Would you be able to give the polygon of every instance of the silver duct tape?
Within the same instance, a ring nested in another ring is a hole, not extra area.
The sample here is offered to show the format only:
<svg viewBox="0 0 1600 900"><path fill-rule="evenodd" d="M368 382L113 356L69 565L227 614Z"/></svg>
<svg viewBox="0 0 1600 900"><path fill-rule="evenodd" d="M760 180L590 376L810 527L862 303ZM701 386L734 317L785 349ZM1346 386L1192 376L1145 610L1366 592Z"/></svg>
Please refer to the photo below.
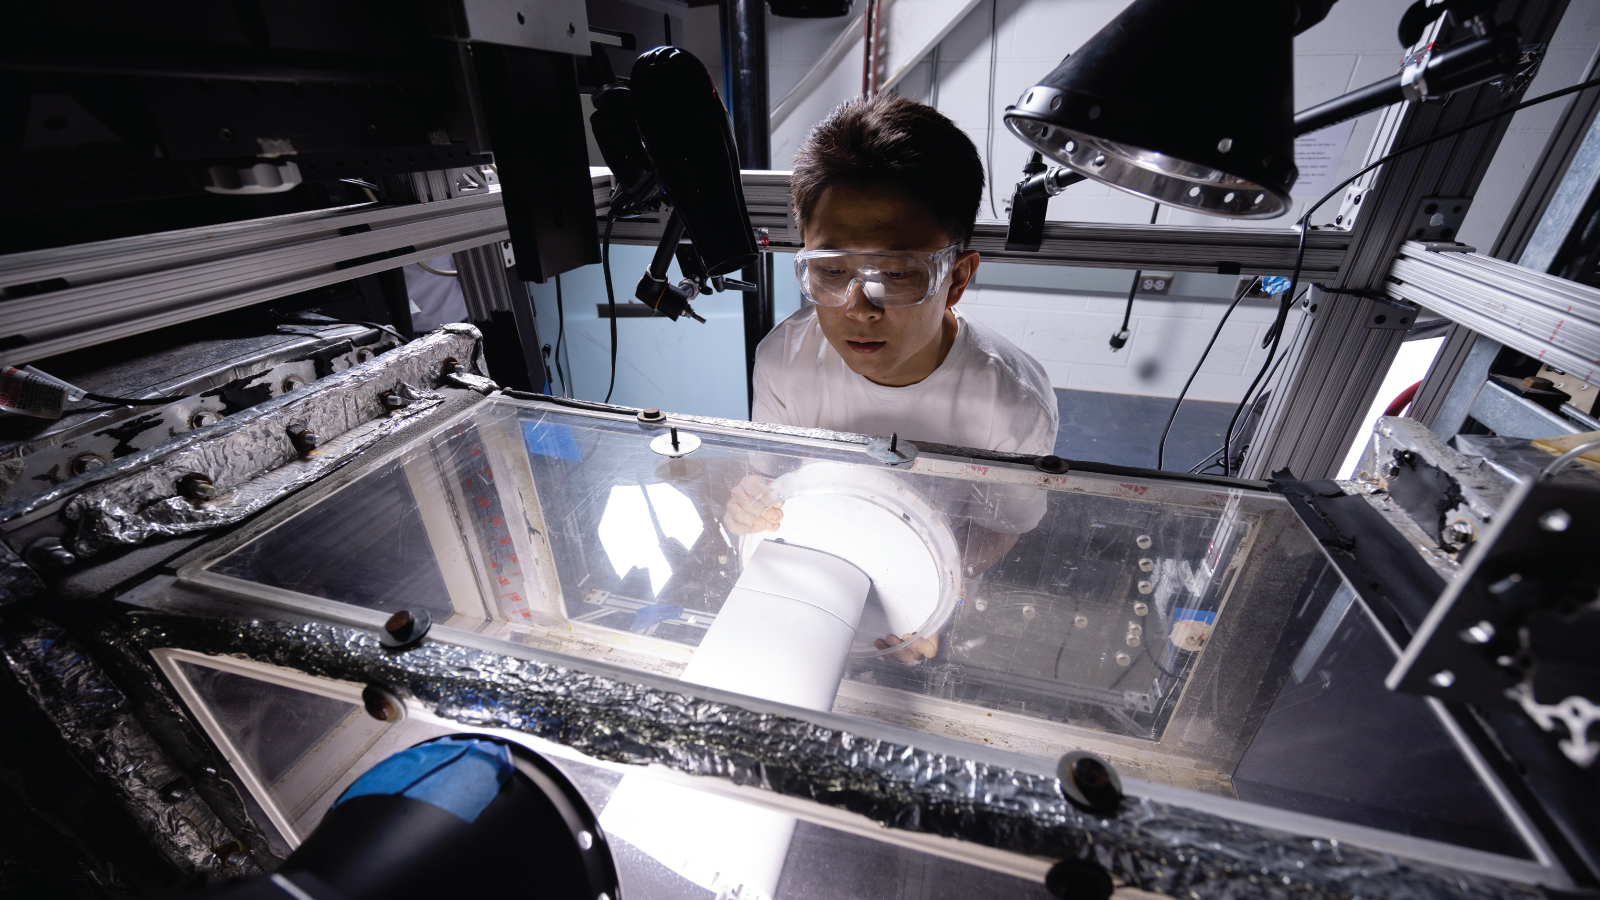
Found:
<svg viewBox="0 0 1600 900"><path fill-rule="evenodd" d="M251 874L259 871L254 862L241 854L231 865L218 858L213 849L234 843L234 837L192 790L185 799L169 803L161 798L162 788L183 776L133 715L128 701L103 669L56 625L40 619L24 619L13 629L0 625L0 654L13 679L53 724L80 766L97 776L105 788L115 796L158 850L185 876Z"/></svg>
<svg viewBox="0 0 1600 900"><path fill-rule="evenodd" d="M440 395L411 385L434 385L440 380L443 359L473 360L481 333L469 325L456 325L437 331L372 360L320 380L307 387L129 456L0 509L0 524L70 500L68 515L80 524L74 547L82 557L112 546L139 543L152 535L179 533L235 521L264 505L259 491L245 490L247 484L268 472L290 467L310 479L322 475L405 420L436 406ZM177 496L177 479L193 472L207 476L215 486L218 499L198 504ZM324 444L303 460L287 434L290 425L303 425L323 438ZM379 397L390 389L427 399L391 413ZM339 437L369 422L375 426L341 442ZM226 499L230 492L241 492L237 500Z"/></svg>
<svg viewBox="0 0 1600 900"><path fill-rule="evenodd" d="M0 606L31 598L43 591L44 585L37 573L32 570L20 556L3 543L0 543Z"/></svg>
<svg viewBox="0 0 1600 900"><path fill-rule="evenodd" d="M175 646L210 654L241 656L327 678L381 684L406 692L438 714L469 726L509 728L566 745L599 759L632 764L662 764L690 774L713 776L865 815L888 827L952 837L1024 854L1054 858L1091 858L1131 886L1191 900L1378 897L1441 900L1542 897L1540 891L1517 884L1263 828L1148 799L1129 797L1116 817L1090 817L1065 802L1055 779L823 726L572 669L429 641L407 652L387 651L371 633L323 623L201 618L137 611L107 636L145 650Z"/></svg>
<svg viewBox="0 0 1600 900"><path fill-rule="evenodd" d="M411 388L401 381L398 392L417 397L410 405L376 420L361 423L303 457L297 455L260 476L243 481L213 500L203 501L168 495L184 475L196 471L207 475L222 488L215 471L234 475L251 471L251 467L276 457L266 443L251 440L273 431L274 422L263 423L261 427L216 445L201 445L194 453L161 460L138 473L138 477L95 487L70 499L64 511L67 519L79 523L72 545L81 558L114 546L139 544L155 536L168 536L233 524L277 501L290 492L312 482L348 461L353 455L407 424L410 420L439 406L444 400L437 392ZM327 399L338 405L348 399L335 396ZM294 415L313 414L302 407Z"/></svg>

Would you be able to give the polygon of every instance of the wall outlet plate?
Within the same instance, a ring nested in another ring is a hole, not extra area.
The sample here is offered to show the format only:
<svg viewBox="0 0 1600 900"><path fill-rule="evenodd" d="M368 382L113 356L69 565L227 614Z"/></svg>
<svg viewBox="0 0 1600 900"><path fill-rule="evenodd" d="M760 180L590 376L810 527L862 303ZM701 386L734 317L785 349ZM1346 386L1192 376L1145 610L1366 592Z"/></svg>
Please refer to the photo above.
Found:
<svg viewBox="0 0 1600 900"><path fill-rule="evenodd" d="M1137 288L1137 294L1147 294L1166 295L1170 293L1176 272L1155 272L1145 271L1140 274L1139 284Z"/></svg>

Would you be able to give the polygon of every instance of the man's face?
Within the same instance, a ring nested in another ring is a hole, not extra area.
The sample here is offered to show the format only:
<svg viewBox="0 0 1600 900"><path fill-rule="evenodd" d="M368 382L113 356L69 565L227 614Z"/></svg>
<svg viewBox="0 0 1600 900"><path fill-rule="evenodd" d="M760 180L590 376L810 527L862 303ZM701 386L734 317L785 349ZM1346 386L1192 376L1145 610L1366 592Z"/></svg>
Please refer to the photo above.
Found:
<svg viewBox="0 0 1600 900"><path fill-rule="evenodd" d="M916 306L885 309L873 305L857 287L843 307L816 306L816 313L824 335L853 371L877 383L896 387L917 383L937 369L955 336L955 321L949 309L957 303L976 270L978 257L974 251L960 255L940 292ZM936 252L954 243L922 206L892 188L837 186L826 188L804 228L804 245L807 250L892 250Z"/></svg>

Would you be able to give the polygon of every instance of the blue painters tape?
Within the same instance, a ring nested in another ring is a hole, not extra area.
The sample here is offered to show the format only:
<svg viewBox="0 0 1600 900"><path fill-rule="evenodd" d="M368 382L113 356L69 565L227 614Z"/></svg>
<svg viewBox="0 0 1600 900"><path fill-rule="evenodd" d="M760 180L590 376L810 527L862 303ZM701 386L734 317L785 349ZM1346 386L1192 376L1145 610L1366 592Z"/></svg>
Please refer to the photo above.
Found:
<svg viewBox="0 0 1600 900"><path fill-rule="evenodd" d="M358 778L335 803L335 807L356 797L370 795L398 795L424 801L472 823L497 795L514 770L509 749L500 744L474 739L457 739L429 743L391 755Z"/></svg>
<svg viewBox="0 0 1600 900"><path fill-rule="evenodd" d="M1180 607L1173 610L1172 621L1193 620L1209 625L1214 625L1216 617L1216 612Z"/></svg>
<svg viewBox="0 0 1600 900"><path fill-rule="evenodd" d="M1262 291L1270 295L1274 295L1282 293L1290 288L1290 278L1281 276L1263 276L1261 279L1261 285Z"/></svg>
<svg viewBox="0 0 1600 900"><path fill-rule="evenodd" d="M570 426L540 421L523 421L523 430L525 443L529 452L534 454L582 462L582 456Z"/></svg>

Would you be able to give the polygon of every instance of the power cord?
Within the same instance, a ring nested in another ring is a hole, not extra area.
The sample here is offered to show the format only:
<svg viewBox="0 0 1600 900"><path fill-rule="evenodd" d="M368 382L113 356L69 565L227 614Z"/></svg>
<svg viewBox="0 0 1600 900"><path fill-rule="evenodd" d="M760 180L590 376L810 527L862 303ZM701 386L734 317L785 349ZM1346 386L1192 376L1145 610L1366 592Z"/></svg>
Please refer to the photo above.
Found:
<svg viewBox="0 0 1600 900"><path fill-rule="evenodd" d="M1256 278L1242 284L1235 297L1219 321L1201 356L1195 365L1178 396L1164 428L1158 447L1157 470L1164 468L1164 450L1169 434L1182 403L1189 389L1231 314L1249 291L1260 279Z"/></svg>
<svg viewBox="0 0 1600 900"><path fill-rule="evenodd" d="M608 214L603 243L603 256L602 261L604 278L607 294L610 325L610 353L611 371L607 394L604 402L609 403L614 390L617 364L617 344L618 340L616 306L609 256L613 226L615 221L615 214Z"/></svg>
<svg viewBox="0 0 1600 900"><path fill-rule="evenodd" d="M555 278L558 319L558 335L555 348L555 365L557 377L561 380L563 394L570 398L573 394L570 384L570 374L562 370L562 352L564 344L564 305L561 278L558 273Z"/></svg>
<svg viewBox="0 0 1600 900"><path fill-rule="evenodd" d="M1474 119L1465 124L1393 151L1364 167L1335 186L1307 209L1298 222L1300 233L1293 272L1289 288L1284 295L1285 301L1273 326L1275 331L1268 357L1234 412L1225 439L1224 474L1231 475L1231 444L1232 432L1252 393L1274 361L1282 333L1282 323L1285 318L1302 269L1310 217L1317 209L1367 173L1407 153L1459 135L1480 126L1532 106L1600 85L1600 78L1592 79L1524 101L1506 109Z"/></svg>
<svg viewBox="0 0 1600 900"><path fill-rule="evenodd" d="M1129 338L1129 324L1131 320L1131 313L1138 288L1142 279L1142 269L1136 271L1131 284L1125 308L1124 318L1118 331L1114 333L1109 342L1112 352L1117 352L1125 346ZM1153 226L1156 222L1160 208L1160 203L1154 203L1149 224Z"/></svg>

